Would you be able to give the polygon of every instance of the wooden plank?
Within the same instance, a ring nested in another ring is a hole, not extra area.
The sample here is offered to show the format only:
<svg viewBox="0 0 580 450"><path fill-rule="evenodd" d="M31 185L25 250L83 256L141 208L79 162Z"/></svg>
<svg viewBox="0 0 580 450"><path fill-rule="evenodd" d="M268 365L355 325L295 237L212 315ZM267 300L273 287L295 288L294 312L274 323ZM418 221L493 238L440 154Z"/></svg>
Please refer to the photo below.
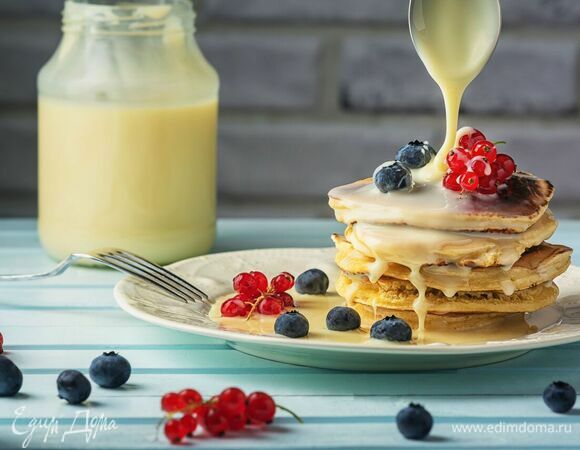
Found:
<svg viewBox="0 0 580 450"><path fill-rule="evenodd" d="M200 343L223 343L223 341L202 336L180 332L159 327L128 326L116 327L106 325L102 326L63 327L56 329L54 327L40 326L31 331L28 327L2 327L7 349L25 346L31 348L42 349L53 346L72 348L94 344L107 348L125 348L133 346L148 346L163 345L167 346Z"/></svg>
<svg viewBox="0 0 580 450"><path fill-rule="evenodd" d="M246 369L252 371L259 369L286 371L298 367L257 358L233 351L226 347L206 349L192 349L152 350L128 349L123 351L123 355L130 361L135 371L152 371L167 373L183 371L205 371L213 369L226 370L235 373L241 373ZM25 372L32 372L47 371L51 373L67 368L87 368L92 360L99 353L92 350L45 350L20 350L11 352L10 356L17 365Z"/></svg>
<svg viewBox="0 0 580 450"><path fill-rule="evenodd" d="M333 246L330 236L333 232L342 233L345 226L330 219L235 219L231 220L221 219L218 223L217 239L213 251L218 252L258 248L303 247L328 247Z"/></svg>
<svg viewBox="0 0 580 450"><path fill-rule="evenodd" d="M481 432L461 433L456 430L458 425L474 425L472 421L466 421L459 418L448 422L436 423L431 438L425 441L407 441L399 434L393 421L387 421L376 423L316 423L300 425L282 421L275 423L264 430L252 430L245 433L229 434L221 438L199 438L192 440L198 448L231 450L276 449L280 450L343 449L371 450L378 449L396 449L404 447L427 449L504 449L508 448L551 449L578 448L579 433L572 426L572 432L548 433L513 433ZM63 432L71 429L72 422L63 420L58 432L48 436L46 442L42 442L44 435L38 433L31 441L36 445L42 444L42 448L75 448L142 449L175 448L167 443L163 437L156 439L155 424L149 419L143 424L140 420L118 421L116 430L97 432L94 438L86 442L86 434L68 434L62 443ZM24 435L14 435L11 423L0 427L0 446L7 448L21 447ZM24 434L27 429L25 424L17 424L16 430ZM84 423L77 422L71 431L84 429ZM497 422L480 424L493 427Z"/></svg>
<svg viewBox="0 0 580 450"><path fill-rule="evenodd" d="M168 373L172 370L208 368L240 370L244 367L252 367L256 369L277 367L280 371L298 369L302 371L309 369L298 366L275 362L247 355L240 352L232 351L224 347L222 351L228 351L227 359L223 353L208 352L204 350L191 350L173 349L170 354L162 350L150 349L128 349L125 353L135 368L150 369L166 369ZM490 374L512 372L530 372L553 373L558 370L567 373L580 371L580 355L576 349L560 349L556 351L548 349L543 351L531 352L518 358L497 364L458 370L448 370L442 371L450 374L460 372ZM48 348L15 351L11 356L24 368L67 368L71 363L78 362L74 367L82 367L77 364L82 361L90 360L94 352L90 350L77 350L72 342L70 349L65 352ZM323 370L332 374L342 373L337 371ZM315 371L324 369L311 369Z"/></svg>
<svg viewBox="0 0 580 450"><path fill-rule="evenodd" d="M40 311L53 308L58 309L74 309L85 308L89 309L97 307L114 309L118 308L114 298L112 285L105 285L88 289L81 286L74 286L63 289L40 289L32 287L30 288L13 285L13 288L7 289L6 288L0 289L0 318L4 310L9 309L24 311L31 310Z"/></svg>
<svg viewBox="0 0 580 450"><path fill-rule="evenodd" d="M220 219L218 223L216 244L213 251L218 252L254 248L294 247L298 246L309 247L331 246L330 234L343 231L344 226L330 219ZM27 248L37 256L40 252L40 244L36 231L36 222L32 220L1 220L0 225L0 251L10 250L16 253L20 253Z"/></svg>
<svg viewBox="0 0 580 450"><path fill-rule="evenodd" d="M468 369L431 372L383 373L365 373L324 370L295 366L259 359L236 352L216 343L199 344L172 347L132 348L122 349L121 353L132 363L134 376L148 376L147 383L158 384L159 390L166 389L169 380L177 380L170 385L202 385L205 392L219 382L220 387L234 384L249 389L265 389L277 395L299 393L306 395L388 395L431 394L455 396L477 394L538 395L553 379L562 379L575 384L580 372L577 362L571 361L574 352L557 352L553 355L545 353L542 359L552 360L549 364L542 366L535 363L512 367L507 363ZM87 371L89 364L103 349L68 349L64 348L37 350L16 349L7 353L24 371L25 380L36 375L56 375L62 370L71 368ZM180 380L192 380L184 383Z"/></svg>
<svg viewBox="0 0 580 450"><path fill-rule="evenodd" d="M36 235L37 227L37 221L33 219L4 218L0 220L0 233L3 234L8 235L16 233L27 233L31 235Z"/></svg>
<svg viewBox="0 0 580 450"><path fill-rule="evenodd" d="M245 390L264 390L277 395L309 395L316 396L341 395L345 396L362 395L431 395L455 397L474 395L539 395L550 382L560 378L578 386L578 371L558 371L557 375L543 372L532 372L528 375L523 371L492 374L488 373L472 373L467 370L454 372L404 373L356 373L310 369L293 366L283 371L258 366L236 369L215 367L211 368L196 367L166 370L158 368L134 368L131 381L139 385L147 385L159 392L190 386L194 386L205 392L214 392L217 386L222 387L233 385L239 386ZM57 375L62 369L77 368L86 373L91 360L98 355L100 351L92 351L89 357L62 367L43 368L36 366L24 369L24 393L29 380L34 380L36 376L47 376L54 381ZM231 353L221 353L229 357ZM127 355L125 350L120 354Z"/></svg>
<svg viewBox="0 0 580 450"><path fill-rule="evenodd" d="M276 402L294 411L307 422L328 423L340 421L355 423L371 423L393 420L398 412L412 402L423 404L439 422L455 417L477 421L482 423L494 420L529 420L537 423L541 421L580 424L580 416L576 414L559 415L550 411L545 405L540 394L531 396L502 396L496 395L482 396L470 395L454 398L439 396L406 395L402 396L310 396L298 395L274 396ZM161 417L160 402L161 395L173 388L167 385L162 391L152 387L145 382L132 382L123 388L114 390L101 388L93 384L93 389L89 400L83 406L71 406L56 397L55 376L38 375L33 377L34 386L29 385L25 395L4 399L0 404L0 424L14 417L14 411L23 405L27 408L21 412L21 417L48 417L57 416L65 418L73 418L79 408L118 418L148 418L153 419ZM215 386L212 390L204 392L207 398L220 392L226 386L220 387ZM292 422L290 414L278 410L277 416L282 420ZM175 386L176 391L183 386Z"/></svg>
<svg viewBox="0 0 580 450"><path fill-rule="evenodd" d="M73 349L82 347L99 348L125 348L161 346L186 345L200 343L223 343L223 340L187 333L160 327L144 327L139 323L137 326L131 326L117 327L105 325L60 327L56 330L52 326L41 325L34 327L34 331L30 332L30 327L10 326L1 325L1 330L5 339L5 349L19 349L23 347L30 349L41 349L60 348ZM538 352L543 352L535 357L542 367L544 358L550 359L556 348L550 348L543 350L538 350L527 357L530 358ZM580 353L580 342L557 347L556 349Z"/></svg>
<svg viewBox="0 0 580 450"><path fill-rule="evenodd" d="M136 326L128 326L118 327L106 325L61 327L57 329L44 325L35 327L31 333L30 327L0 326L5 339L5 348L17 350L25 347L31 349L41 349L54 348L71 349L90 346L90 348L107 349L141 347L183 345L207 343L219 343L223 345L223 341L192 334L181 332L159 327L144 327L140 324Z"/></svg>
<svg viewBox="0 0 580 450"><path fill-rule="evenodd" d="M111 327L116 326L121 327L125 326L140 327L153 327L154 325L137 319L131 316L120 309L103 309L97 308L93 309L88 314L89 308L86 308L80 311L73 309L57 309L33 310L24 312L16 310L4 310L0 311L0 327L6 326L15 327L25 327L34 328L39 325L51 327L76 327L105 325Z"/></svg>

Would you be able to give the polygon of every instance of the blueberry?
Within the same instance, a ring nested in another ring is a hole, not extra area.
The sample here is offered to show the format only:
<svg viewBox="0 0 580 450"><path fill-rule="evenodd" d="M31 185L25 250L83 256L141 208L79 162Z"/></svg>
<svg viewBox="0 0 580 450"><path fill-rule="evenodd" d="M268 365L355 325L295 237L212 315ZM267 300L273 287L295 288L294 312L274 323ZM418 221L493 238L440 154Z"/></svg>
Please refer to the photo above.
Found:
<svg viewBox="0 0 580 450"><path fill-rule="evenodd" d="M545 390L543 394L543 399L546 404L553 412L560 413L566 413L574 406L576 399L576 392L574 388L567 383L561 381L557 381L550 384Z"/></svg>
<svg viewBox="0 0 580 450"><path fill-rule="evenodd" d="M98 385L105 388L116 388L126 383L130 376L131 372L131 366L127 359L115 352L111 351L112 352L106 352L94 359L91 364L89 370L90 378Z"/></svg>
<svg viewBox="0 0 580 450"><path fill-rule="evenodd" d="M326 321L327 329L335 331L346 331L359 328L361 324L361 319L359 314L354 308L338 306L331 309L327 314Z"/></svg>
<svg viewBox="0 0 580 450"><path fill-rule="evenodd" d="M411 340L412 336L412 330L407 322L395 316L390 316L376 322L372 325L370 333L372 338L393 341L398 341L402 342Z"/></svg>
<svg viewBox="0 0 580 450"><path fill-rule="evenodd" d="M417 440L423 439L428 435L432 428L433 424L433 419L431 415L422 405L418 404L410 403L409 406L403 409L397 414L396 419L397 426L399 431L405 438Z"/></svg>
<svg viewBox="0 0 580 450"><path fill-rule="evenodd" d="M274 328L276 334L280 334L292 338L298 338L306 336L309 331L309 323L305 316L297 311L290 311L283 314L278 317L275 323Z"/></svg>
<svg viewBox="0 0 580 450"><path fill-rule="evenodd" d="M409 189L412 187L412 179L410 170L400 162L396 161L389 161L378 167L374 172L373 177L375 185L381 192L385 193L396 190Z"/></svg>
<svg viewBox="0 0 580 450"><path fill-rule="evenodd" d="M409 168L416 169L423 167L428 164L436 153L433 147L426 142L416 140L411 142L399 149L396 155L396 160L402 163Z"/></svg>
<svg viewBox="0 0 580 450"><path fill-rule="evenodd" d="M311 269L304 272L297 277L295 284L295 288L298 293L315 295L320 294L326 294L329 286L329 280L327 275L322 270L316 269Z"/></svg>
<svg viewBox="0 0 580 450"><path fill-rule="evenodd" d="M81 373L75 370L66 370L61 372L57 379L58 396L71 404L79 404L85 401L89 396L91 392L91 385L88 379Z"/></svg>
<svg viewBox="0 0 580 450"><path fill-rule="evenodd" d="M23 380L23 376L21 371L11 360L4 356L0 356L0 397L7 397L16 395L22 387Z"/></svg>

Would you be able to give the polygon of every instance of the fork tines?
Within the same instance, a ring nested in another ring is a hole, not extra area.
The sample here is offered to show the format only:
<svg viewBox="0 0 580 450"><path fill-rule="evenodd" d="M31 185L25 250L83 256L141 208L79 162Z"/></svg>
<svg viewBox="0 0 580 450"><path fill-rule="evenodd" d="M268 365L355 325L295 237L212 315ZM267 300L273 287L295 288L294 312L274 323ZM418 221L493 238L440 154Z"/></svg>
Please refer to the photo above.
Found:
<svg viewBox="0 0 580 450"><path fill-rule="evenodd" d="M174 273L158 265L124 250L110 249L99 251L99 256L111 264L117 266L126 273L142 278L186 302L199 300L205 303L209 298L204 292Z"/></svg>

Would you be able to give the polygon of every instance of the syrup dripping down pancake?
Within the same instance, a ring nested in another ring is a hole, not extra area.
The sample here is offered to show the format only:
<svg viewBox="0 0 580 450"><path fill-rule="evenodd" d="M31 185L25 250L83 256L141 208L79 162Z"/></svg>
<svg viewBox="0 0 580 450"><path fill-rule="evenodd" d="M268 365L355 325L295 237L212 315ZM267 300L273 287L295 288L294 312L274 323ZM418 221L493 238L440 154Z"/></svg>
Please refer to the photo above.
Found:
<svg viewBox="0 0 580 450"><path fill-rule="evenodd" d="M501 338L501 331L508 327L517 327L515 334L523 336L531 331L524 318L524 313L513 313L509 314L499 313L456 313L438 314L430 313L426 315L425 326L429 334L435 332L449 333L454 332L467 332L485 329L496 339ZM362 303L348 302L348 306L356 310L360 314L363 328L370 328L374 322L385 317L395 316L406 321L413 329L417 329L418 324L417 315L412 311L400 310L378 307L373 307Z"/></svg>
<svg viewBox="0 0 580 450"><path fill-rule="evenodd" d="M379 260L398 263L412 267L428 264L454 264L471 267L484 267L500 265L509 267L515 263L526 249L540 244L551 237L557 227L557 223L550 211L546 211L538 221L522 233L492 233L445 231L397 225L356 223L348 226L345 232L345 238L359 252Z"/></svg>
<svg viewBox="0 0 580 450"><path fill-rule="evenodd" d="M566 271L570 264L572 250L566 246L543 243L527 250L511 268L507 269L501 266L481 267L472 268L446 264L438 265L425 265L421 267L420 272L426 285L447 293L461 291L512 291L525 289L554 279ZM337 251L335 260L340 269L349 273L366 275L374 268L375 260L353 248L347 240L340 236L334 236ZM381 266L384 270L381 275L408 281L411 273L408 267L394 262L390 262Z"/></svg>
<svg viewBox="0 0 580 450"><path fill-rule="evenodd" d="M460 292L449 298L439 290L427 288L425 300L429 313L501 313L532 312L551 304L556 300L559 290L553 282L549 281L523 290L517 291L510 295L495 291L469 292ZM417 289L408 281L387 277L381 278L378 283L372 283L363 275L355 275L342 272L337 280L336 287L338 294L347 299L349 303L359 303L369 306L389 309L413 311L413 304L418 294Z"/></svg>

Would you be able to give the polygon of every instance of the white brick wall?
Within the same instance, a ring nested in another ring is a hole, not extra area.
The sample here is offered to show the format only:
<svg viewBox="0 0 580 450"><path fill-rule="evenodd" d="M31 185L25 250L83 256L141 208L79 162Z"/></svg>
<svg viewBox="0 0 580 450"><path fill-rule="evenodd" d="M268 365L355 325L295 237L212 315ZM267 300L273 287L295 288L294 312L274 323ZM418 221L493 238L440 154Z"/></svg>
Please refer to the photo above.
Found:
<svg viewBox="0 0 580 450"><path fill-rule="evenodd" d="M319 80L318 65L321 49L321 40L311 36L298 36L291 33L277 34L245 33L241 35L237 32L219 33L210 33L201 34L199 42L203 50L220 75L221 83L222 107L234 109L275 109L290 110L311 109L315 107L318 101L318 84Z"/></svg>
<svg viewBox="0 0 580 450"><path fill-rule="evenodd" d="M408 0L196 0L198 15L198 35L203 51L220 72L222 83L219 171L220 214L225 215L331 216L324 196L331 185L370 174L377 164L392 157L397 147L414 138L424 138L438 144L444 135L441 93L425 71L414 51L405 25ZM558 188L556 205L563 212L580 217L580 183L576 174L580 165L580 125L578 113L578 61L580 0L502 0L504 27L498 48L487 68L466 93L461 123L479 126L495 138L509 141L506 150L515 155L521 167L552 179ZM61 0L0 0L0 203L0 216L35 213L36 165L35 74L51 53L59 40Z"/></svg>

